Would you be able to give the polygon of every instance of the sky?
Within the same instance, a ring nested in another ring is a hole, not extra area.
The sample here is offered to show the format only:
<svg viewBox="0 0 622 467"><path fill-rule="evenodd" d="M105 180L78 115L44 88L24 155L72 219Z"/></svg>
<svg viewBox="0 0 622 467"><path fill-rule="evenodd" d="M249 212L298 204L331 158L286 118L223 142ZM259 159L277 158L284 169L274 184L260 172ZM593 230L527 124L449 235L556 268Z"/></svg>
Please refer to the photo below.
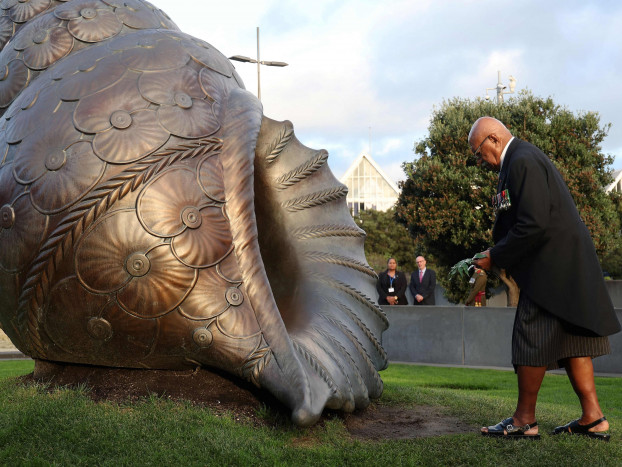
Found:
<svg viewBox="0 0 622 467"><path fill-rule="evenodd" d="M574 112L598 111L602 123L612 125L602 146L603 152L617 157L611 169L622 169L622 94L619 84L622 77L622 1L551 0L496 1L482 0L226 0L149 0L167 13L182 31L208 42L228 57L242 55L257 59L257 26L260 30L260 60L288 62L287 68L261 66L261 99L267 118L292 121L298 139L309 148L328 150L331 170L339 179L362 152L369 153L395 183L405 178L401 164L416 159L412 146L426 136L431 114L443 101L456 97L472 99L485 97L486 88L495 88L500 70L502 83L507 85L510 74L517 80L516 91L527 89L537 96L550 98ZM248 63L233 62L247 89L257 94L257 65Z"/></svg>

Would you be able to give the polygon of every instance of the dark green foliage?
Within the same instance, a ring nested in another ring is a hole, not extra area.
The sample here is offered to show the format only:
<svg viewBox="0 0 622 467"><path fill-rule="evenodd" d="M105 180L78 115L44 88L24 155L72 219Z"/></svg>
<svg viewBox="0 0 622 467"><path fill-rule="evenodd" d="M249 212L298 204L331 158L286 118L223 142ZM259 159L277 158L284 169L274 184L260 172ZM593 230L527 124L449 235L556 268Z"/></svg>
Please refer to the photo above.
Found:
<svg viewBox="0 0 622 467"><path fill-rule="evenodd" d="M373 210L361 211L355 219L356 223L366 232L365 252L369 265L377 272L383 272L386 268L388 259L393 256L398 263L398 270L408 273L417 269L415 259L418 253L415 242L404 225L397 222L395 218L395 209L393 208L385 212Z"/></svg>
<svg viewBox="0 0 622 467"><path fill-rule="evenodd" d="M575 114L554 103L552 99L536 97L524 90L518 96L500 105L480 99L473 100L456 98L446 101L433 111L427 137L415 143L414 151L418 159L402 164L408 179L402 184L402 192L397 204L397 219L405 225L424 252L434 255L439 282L445 287L449 299L457 302L464 298L468 289L468 282L448 279L449 269L457 262L489 247L492 241L491 235L493 216L490 200L496 188L497 174L477 167L468 144L468 133L474 121L481 116L492 116L502 121L515 136L535 144L549 156L564 177L581 215L589 229L600 257L619 243L619 230L620 220L610 197L603 189L611 180L610 166L614 157L601 153L601 145L611 125L601 125L599 115L593 112Z"/></svg>

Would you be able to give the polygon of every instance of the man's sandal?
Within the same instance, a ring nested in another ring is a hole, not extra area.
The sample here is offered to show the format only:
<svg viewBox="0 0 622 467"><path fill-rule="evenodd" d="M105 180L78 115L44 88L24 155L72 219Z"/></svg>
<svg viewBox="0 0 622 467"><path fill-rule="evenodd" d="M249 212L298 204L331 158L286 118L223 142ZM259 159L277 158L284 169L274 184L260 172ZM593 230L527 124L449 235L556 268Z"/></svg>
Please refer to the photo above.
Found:
<svg viewBox="0 0 622 467"><path fill-rule="evenodd" d="M500 422L496 425L487 427L489 431L480 433L484 436L511 439L525 439L540 440L540 434L535 434L529 435L524 433L538 426L537 421L533 423L522 426L514 426L512 416Z"/></svg>
<svg viewBox="0 0 622 467"><path fill-rule="evenodd" d="M607 442L610 440L610 436L608 433L600 432L592 432L588 430L594 427L607 419L603 417L593 422L586 425L579 424L577 420L572 421L565 425L556 427L552 434L556 435L564 433L581 435L600 440Z"/></svg>

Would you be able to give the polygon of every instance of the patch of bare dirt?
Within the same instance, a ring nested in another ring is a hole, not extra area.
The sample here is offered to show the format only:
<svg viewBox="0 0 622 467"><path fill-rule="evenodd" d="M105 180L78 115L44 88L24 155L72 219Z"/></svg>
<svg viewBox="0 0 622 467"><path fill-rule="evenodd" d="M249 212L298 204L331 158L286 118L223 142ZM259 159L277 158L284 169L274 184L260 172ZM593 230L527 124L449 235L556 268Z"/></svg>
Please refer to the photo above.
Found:
<svg viewBox="0 0 622 467"><path fill-rule="evenodd" d="M25 383L37 381L50 384L49 388L84 385L89 389L88 396L95 401L111 401L119 403L133 402L153 394L167 399L179 401L185 400L197 405L211 408L218 413L229 411L236 414L240 418L249 419L255 423L262 424L266 422L256 413L265 405L277 412L286 411L282 404L268 393L260 390L251 384L241 380L234 380L229 375L205 369L176 371L168 370L113 368L58 363L36 360L34 372L21 378Z"/></svg>
<svg viewBox="0 0 622 467"><path fill-rule="evenodd" d="M208 407L217 413L233 413L237 419L263 426L292 426L289 421L290 411L268 393L260 390L250 384L219 372L205 369L182 371L109 368L47 362L37 360L34 372L21 378L24 383L39 382L49 383L51 389L56 387L86 385L89 390L88 395L95 401L132 402L153 394L172 400L187 400L199 406ZM326 418L336 416L342 419L352 437L366 440L407 439L469 432L476 429L455 418L445 415L437 408L426 406L411 408L387 406L376 403L365 409L349 414L330 412L318 423L323 424ZM312 438L300 438L300 444L314 443ZM266 418L264 407L271 408Z"/></svg>
<svg viewBox="0 0 622 467"><path fill-rule="evenodd" d="M347 415L345 422L346 428L353 437L361 439L383 440L388 439L410 439L473 432L475 428L456 418L442 413L438 408L430 406L417 406L413 408L406 408L397 406L385 406L377 404L369 407L365 410Z"/></svg>

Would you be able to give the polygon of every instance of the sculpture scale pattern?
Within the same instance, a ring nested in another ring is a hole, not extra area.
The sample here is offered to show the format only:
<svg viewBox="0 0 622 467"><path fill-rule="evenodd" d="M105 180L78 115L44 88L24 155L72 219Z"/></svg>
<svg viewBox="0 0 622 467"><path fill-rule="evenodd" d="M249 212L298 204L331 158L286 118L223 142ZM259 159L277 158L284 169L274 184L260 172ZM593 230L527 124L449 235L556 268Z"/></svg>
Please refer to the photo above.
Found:
<svg viewBox="0 0 622 467"><path fill-rule="evenodd" d="M231 63L211 45L181 32L165 13L143 0L1 0L0 29L0 323L16 347L34 359L112 367L176 369L202 366L220 368L266 389L291 408L293 421L302 426L316 422L324 408L352 411L381 396L383 384L378 372L388 364L380 336L389 324L381 309L373 302L376 273L367 265L363 251L364 233L353 221L344 202L347 190L329 171L326 151L306 148L296 140L291 122L277 122L263 116L261 104L244 86Z"/></svg>

